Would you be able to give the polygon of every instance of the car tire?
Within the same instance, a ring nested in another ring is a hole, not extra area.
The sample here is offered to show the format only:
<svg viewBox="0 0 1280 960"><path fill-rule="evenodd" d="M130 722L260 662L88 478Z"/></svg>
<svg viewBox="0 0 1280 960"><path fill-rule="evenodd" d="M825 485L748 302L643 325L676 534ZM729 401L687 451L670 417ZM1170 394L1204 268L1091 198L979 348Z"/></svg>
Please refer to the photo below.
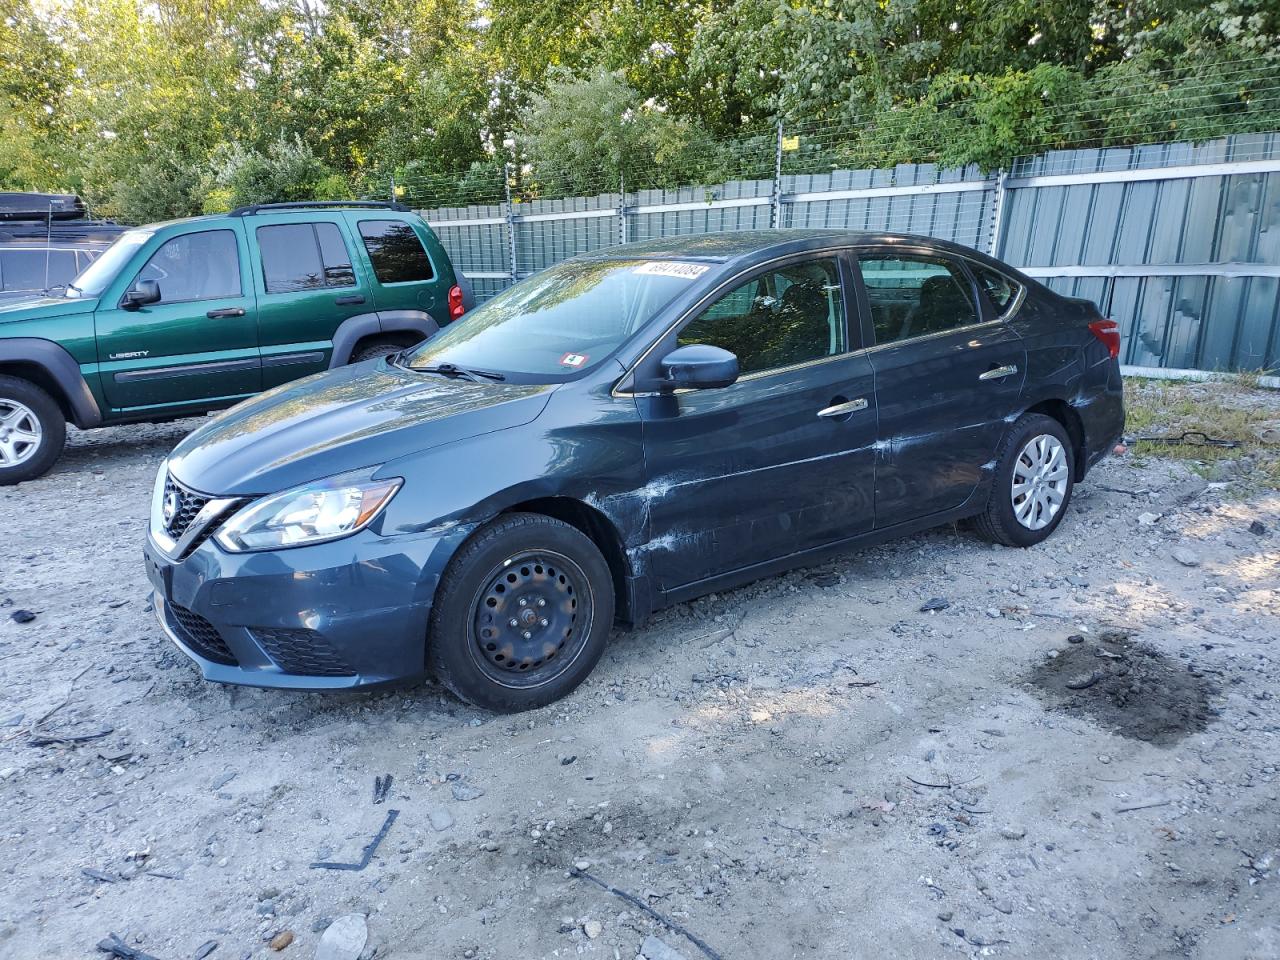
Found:
<svg viewBox="0 0 1280 960"><path fill-rule="evenodd" d="M978 533L987 540L1008 546L1029 547L1042 542L1056 530L1069 506L1075 479L1075 454L1071 439L1061 423L1042 414L1025 414L1012 425L1001 447L986 509L974 520Z"/></svg>
<svg viewBox="0 0 1280 960"><path fill-rule="evenodd" d="M44 390L26 380L9 376L0 376L0 486L11 485L33 479L46 473L58 459L65 445L66 425L63 413L54 399Z"/></svg>
<svg viewBox="0 0 1280 960"><path fill-rule="evenodd" d="M515 513L501 516L472 535L452 558L437 589L428 635L427 660L428 670L461 700L495 712L510 713L542 707L568 694L584 680L599 660L612 628L615 602L611 572L601 552L587 536L567 523L539 514Z"/></svg>
<svg viewBox="0 0 1280 960"><path fill-rule="evenodd" d="M376 341L357 348L353 353L349 362L353 364L372 359L391 355L405 349L403 345L387 341Z"/></svg>

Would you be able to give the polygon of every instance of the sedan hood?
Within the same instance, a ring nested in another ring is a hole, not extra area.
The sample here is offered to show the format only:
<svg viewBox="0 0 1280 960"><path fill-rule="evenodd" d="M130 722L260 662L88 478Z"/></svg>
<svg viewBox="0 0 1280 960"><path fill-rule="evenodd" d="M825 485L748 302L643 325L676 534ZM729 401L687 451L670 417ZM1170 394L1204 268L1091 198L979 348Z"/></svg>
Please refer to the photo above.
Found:
<svg viewBox="0 0 1280 960"><path fill-rule="evenodd" d="M310 481L381 463L448 443L531 422L542 412L554 386L471 382L405 370L380 360L342 368L293 382L238 405L202 427L181 442L170 457L169 468L181 484L204 493L239 496L271 493Z"/></svg>

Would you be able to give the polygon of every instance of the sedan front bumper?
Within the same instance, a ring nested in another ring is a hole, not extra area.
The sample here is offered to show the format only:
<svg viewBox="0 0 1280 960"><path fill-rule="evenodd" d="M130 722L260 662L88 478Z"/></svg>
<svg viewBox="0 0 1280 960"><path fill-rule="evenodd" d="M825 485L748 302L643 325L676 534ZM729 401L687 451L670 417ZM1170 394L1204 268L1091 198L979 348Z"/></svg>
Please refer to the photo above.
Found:
<svg viewBox="0 0 1280 960"><path fill-rule="evenodd" d="M206 680L244 685L315 690L360 688L416 680L425 674L425 649L430 609L440 574L467 531L458 528L387 539L366 531L341 541L283 550L231 555L208 540L183 560L170 559L149 535L145 552L156 615L169 638L198 665Z"/></svg>

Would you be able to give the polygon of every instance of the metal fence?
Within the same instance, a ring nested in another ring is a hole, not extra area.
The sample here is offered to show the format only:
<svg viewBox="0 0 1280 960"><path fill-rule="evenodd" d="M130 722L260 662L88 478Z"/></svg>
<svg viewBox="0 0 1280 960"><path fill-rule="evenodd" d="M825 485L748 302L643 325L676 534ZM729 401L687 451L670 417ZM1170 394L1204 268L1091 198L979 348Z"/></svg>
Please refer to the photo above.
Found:
<svg viewBox="0 0 1280 960"><path fill-rule="evenodd" d="M773 178L562 199L422 210L455 262L472 281L481 301L515 281L568 257L635 240L721 231L782 227L817 227L921 234L950 240L993 254L1061 292L1091 299L1122 325L1124 363L1132 367L1251 371L1280 367L1280 133L1238 135L1203 143L1168 143L1134 147L1054 151L1017 161L1006 170L945 169L932 164L907 164L888 169L842 170L806 175L784 174L781 151Z"/></svg>

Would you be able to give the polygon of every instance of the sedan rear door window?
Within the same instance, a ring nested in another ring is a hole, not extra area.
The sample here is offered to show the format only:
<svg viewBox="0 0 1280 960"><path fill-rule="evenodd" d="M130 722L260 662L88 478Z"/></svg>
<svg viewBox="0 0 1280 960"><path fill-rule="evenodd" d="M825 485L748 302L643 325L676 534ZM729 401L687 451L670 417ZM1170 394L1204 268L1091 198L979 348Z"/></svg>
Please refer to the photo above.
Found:
<svg viewBox="0 0 1280 960"><path fill-rule="evenodd" d="M791 366L843 353L846 349L845 312L838 264L834 257L793 264L756 276L723 295L679 333L678 344L710 344L732 352L738 357L740 373L744 374Z"/></svg>
<svg viewBox="0 0 1280 960"><path fill-rule="evenodd" d="M379 283L388 284L430 280L434 276L430 261L418 235L408 223L394 220L361 220L359 224L359 229Z"/></svg>
<svg viewBox="0 0 1280 960"><path fill-rule="evenodd" d="M970 281L960 265L940 256L892 254L887 255L861 254L859 262L870 305L877 344L889 343L963 327L980 322Z"/></svg>

